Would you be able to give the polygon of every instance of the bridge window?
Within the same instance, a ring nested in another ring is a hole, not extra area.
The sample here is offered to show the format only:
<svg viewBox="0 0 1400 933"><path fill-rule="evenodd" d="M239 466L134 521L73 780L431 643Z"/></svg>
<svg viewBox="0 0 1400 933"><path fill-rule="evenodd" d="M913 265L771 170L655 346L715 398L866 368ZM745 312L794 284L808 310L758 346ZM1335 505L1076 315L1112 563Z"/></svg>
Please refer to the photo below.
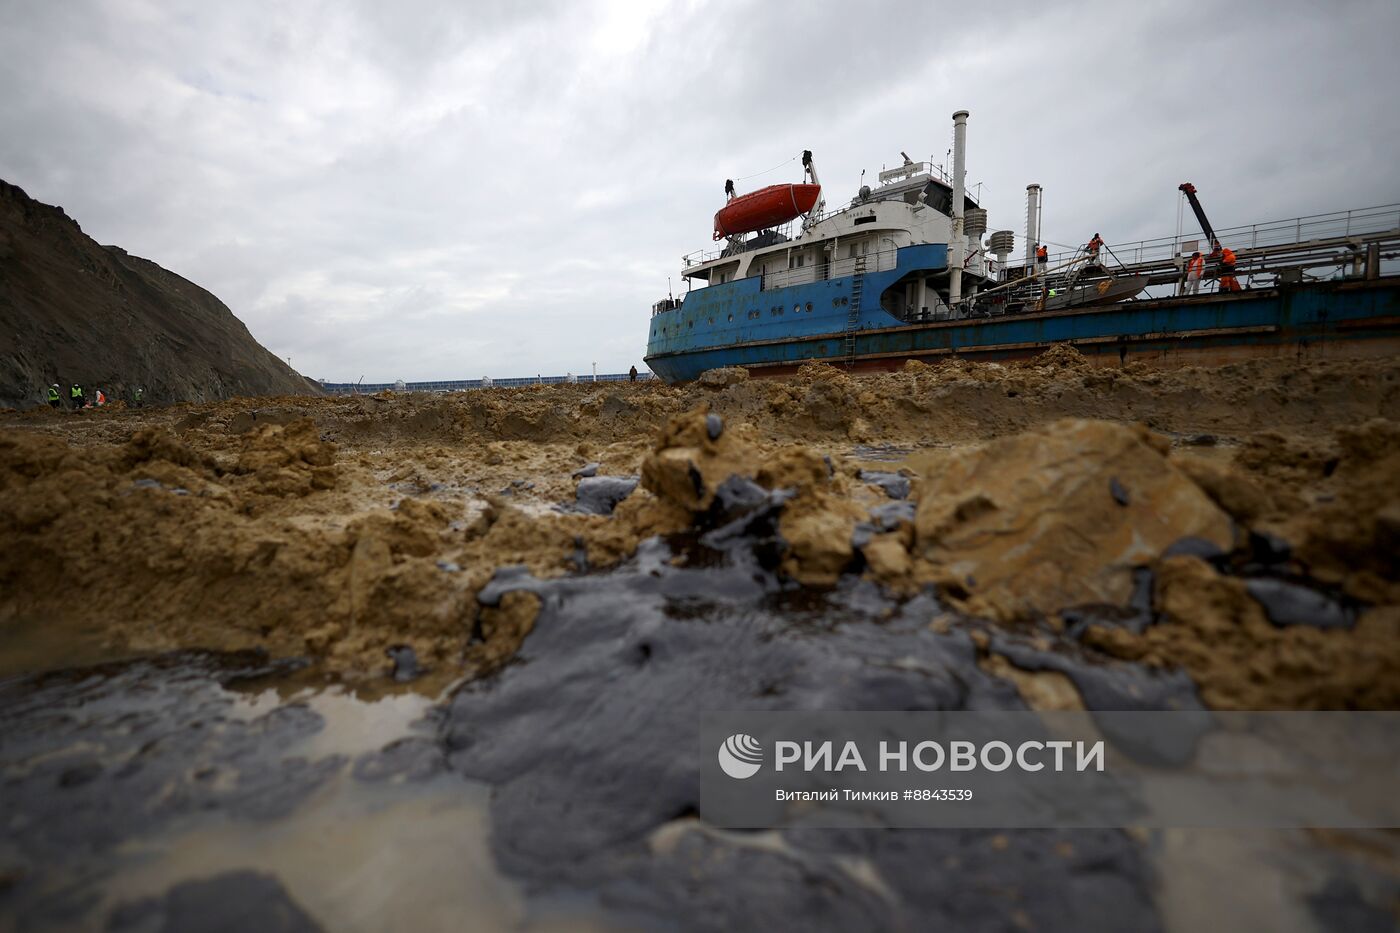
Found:
<svg viewBox="0 0 1400 933"><path fill-rule="evenodd" d="M734 319L733 313L729 313L727 318L728 322L732 323Z"/></svg>

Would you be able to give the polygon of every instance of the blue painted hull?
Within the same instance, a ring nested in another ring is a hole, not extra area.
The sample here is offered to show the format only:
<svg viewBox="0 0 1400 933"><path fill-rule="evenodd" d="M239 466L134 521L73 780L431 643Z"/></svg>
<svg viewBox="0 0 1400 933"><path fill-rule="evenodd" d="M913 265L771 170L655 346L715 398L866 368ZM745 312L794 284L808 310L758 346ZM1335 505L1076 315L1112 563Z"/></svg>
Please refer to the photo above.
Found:
<svg viewBox="0 0 1400 933"><path fill-rule="evenodd" d="M1206 363L1284 354L1314 357L1330 353L1379 356L1400 353L1400 279L1393 277L1370 281L1333 281L1220 295L1127 302L1109 306L971 320L905 324L879 307L877 296L912 271L945 268L942 246L916 246L900 250L896 269L865 275L865 299L855 334L854 369L894 369L910 358L931 361L953 354L989 359L1031 356L1056 343L1069 342L1100 362L1113 364L1144 357ZM679 308L653 316L646 360L652 371L668 382L689 381L712 367L743 366L760 375L791 372L804 362L818 360L844 365L848 362L845 341L852 277L762 292L756 277L692 292Z"/></svg>

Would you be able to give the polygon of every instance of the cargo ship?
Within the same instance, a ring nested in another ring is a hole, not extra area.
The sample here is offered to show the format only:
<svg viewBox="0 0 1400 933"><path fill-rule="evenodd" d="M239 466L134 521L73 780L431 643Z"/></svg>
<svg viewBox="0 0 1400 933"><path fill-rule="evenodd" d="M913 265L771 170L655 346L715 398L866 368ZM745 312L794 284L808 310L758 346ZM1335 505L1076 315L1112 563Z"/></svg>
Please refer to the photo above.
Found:
<svg viewBox="0 0 1400 933"><path fill-rule="evenodd" d="M685 382L710 369L740 365L756 376L788 374L814 360L856 370L892 370L911 359L933 362L953 356L992 360L1032 356L1057 343L1070 343L1096 363L1119 366L1133 359L1210 364L1262 356L1383 356L1400 352L1400 204L1214 230L1191 184L1180 185L1201 232L1127 244L1104 244L1097 235L1082 247L1040 251L1040 185L1028 185L1024 258L1013 258L1015 232L989 229L987 213L966 189L966 110L953 114L953 170L909 159L879 174L877 187L861 186L849 203L827 212L811 151L802 153L803 182L773 185L742 196L726 183L727 201L713 219L717 248L683 257L684 298L666 297L652 306L645 363L666 382ZM1191 276L1192 253L1200 253L1204 274Z"/></svg>

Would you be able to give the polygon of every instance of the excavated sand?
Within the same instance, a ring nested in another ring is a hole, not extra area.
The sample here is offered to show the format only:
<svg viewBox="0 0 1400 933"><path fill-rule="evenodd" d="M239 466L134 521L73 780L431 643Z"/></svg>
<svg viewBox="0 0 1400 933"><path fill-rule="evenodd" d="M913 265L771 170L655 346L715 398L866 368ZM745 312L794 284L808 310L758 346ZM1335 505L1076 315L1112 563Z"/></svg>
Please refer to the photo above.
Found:
<svg viewBox="0 0 1400 933"><path fill-rule="evenodd" d="M1063 628L1076 610L1150 600L1156 623L1141 630L1090 620L1082 643L1106 655L1187 669L1208 703L1220 707L1398 708L1400 692L1400 422L1400 364L1381 361L1293 364L1266 360L1216 369L1093 368L1067 347L1027 364L909 364L899 373L853 377L829 366L807 365L792 379L760 380L721 370L690 386L592 384L378 397L251 399L176 408L0 415L0 633L14 648L4 671L190 647L306 655L348 681L379 682L394 669L388 650L408 645L434 685L508 661L533 624L537 600L519 592L486 609L476 596L500 568L517 564L542 577L606 568L629 556L644 537L718 526L768 495L783 545L779 566L790 578L817 587L858 572L905 596L933 586L947 612L1012 628ZM1352 626L1275 625L1238 568L1261 539L1288 545L1272 572L1303 583L1349 613ZM579 469L594 462L598 475L641 478L611 516L570 513ZM896 503L861 470L904 474L912 486L907 507ZM735 475L749 487L720 488Z"/></svg>

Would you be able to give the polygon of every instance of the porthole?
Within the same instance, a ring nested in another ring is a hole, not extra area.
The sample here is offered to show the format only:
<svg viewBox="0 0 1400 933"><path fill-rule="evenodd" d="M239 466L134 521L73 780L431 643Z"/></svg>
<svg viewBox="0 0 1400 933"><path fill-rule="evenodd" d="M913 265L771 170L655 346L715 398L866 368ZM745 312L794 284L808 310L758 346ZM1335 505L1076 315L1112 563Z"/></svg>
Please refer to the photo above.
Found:
<svg viewBox="0 0 1400 933"><path fill-rule="evenodd" d="M728 313L728 322L732 323L734 318L732 313Z"/></svg>
<svg viewBox="0 0 1400 933"><path fill-rule="evenodd" d="M809 301L805 306L805 310L809 313L813 311L813 304Z"/></svg>
<svg viewBox="0 0 1400 933"><path fill-rule="evenodd" d="M795 304L793 308L794 313L800 313L802 309L800 304Z"/></svg>

